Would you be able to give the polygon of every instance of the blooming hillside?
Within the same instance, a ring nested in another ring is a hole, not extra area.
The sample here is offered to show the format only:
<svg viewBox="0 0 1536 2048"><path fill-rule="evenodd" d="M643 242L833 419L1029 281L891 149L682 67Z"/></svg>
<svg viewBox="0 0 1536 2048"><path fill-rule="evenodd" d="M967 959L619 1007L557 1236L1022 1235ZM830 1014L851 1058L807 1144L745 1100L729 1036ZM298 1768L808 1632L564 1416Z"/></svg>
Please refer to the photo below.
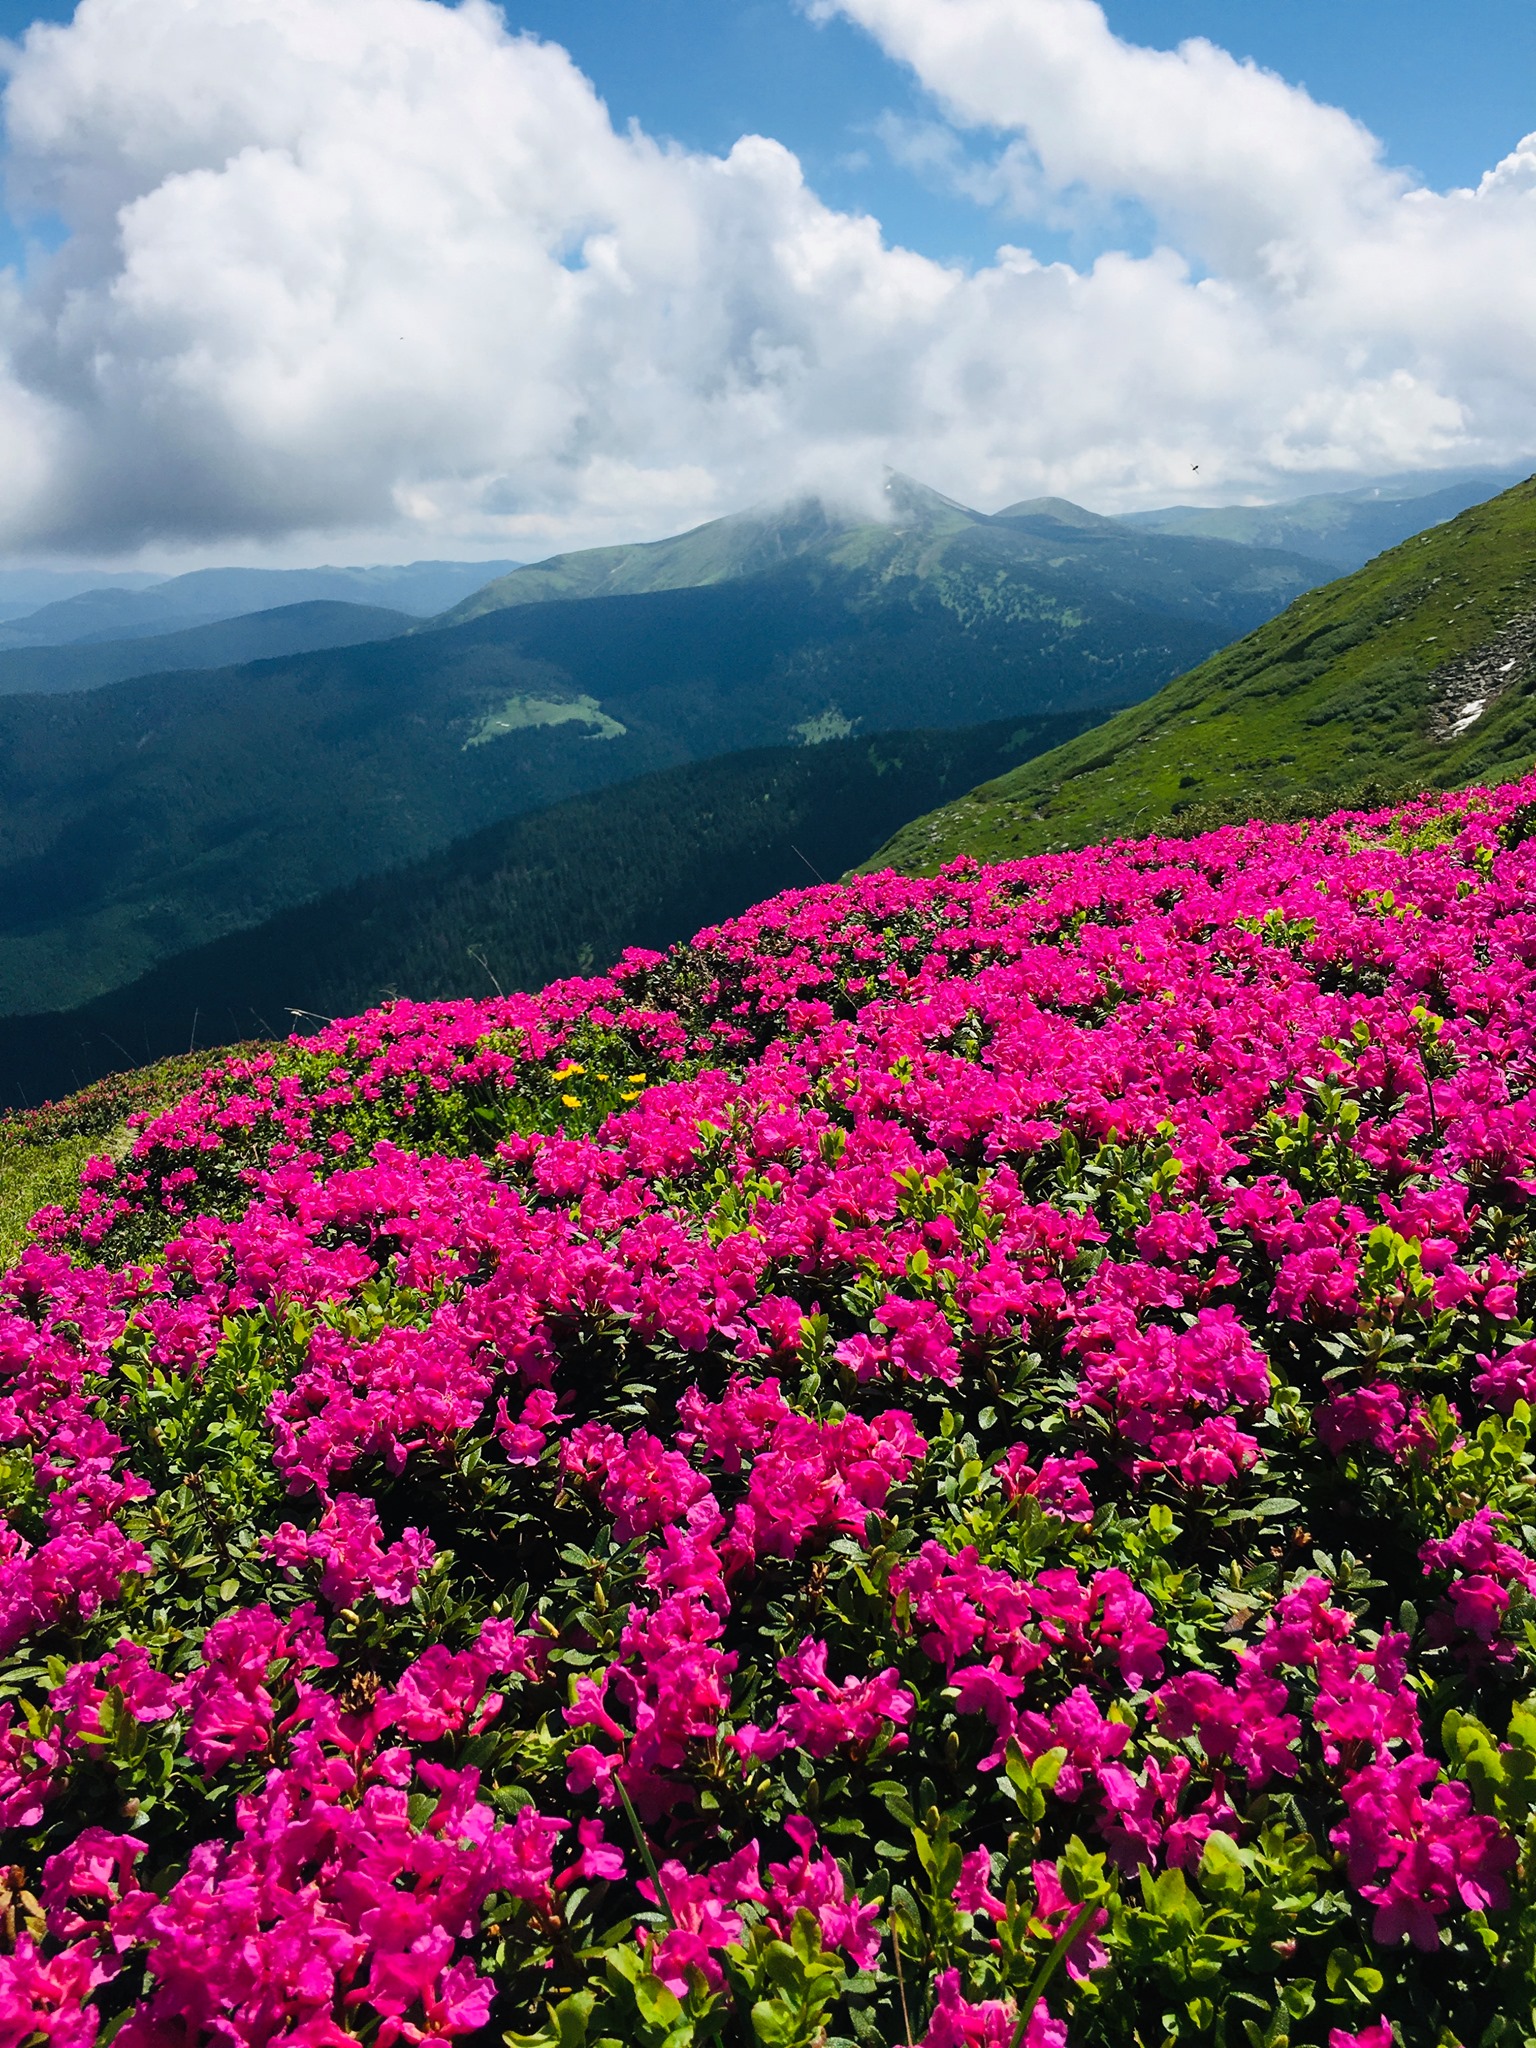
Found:
<svg viewBox="0 0 1536 2048"><path fill-rule="evenodd" d="M221 1071L88 1174L77 1211L44 1214L0 1309L0 1805L8 1892L0 1968L0 2044L380 2043L530 2037L549 2047L927 2043L927 2048L1528 2042L1536 2032L1536 1497L1530 1223L1536 1171L1536 784L1397 811L807 891L597 980L481 1005L396 1006Z"/></svg>

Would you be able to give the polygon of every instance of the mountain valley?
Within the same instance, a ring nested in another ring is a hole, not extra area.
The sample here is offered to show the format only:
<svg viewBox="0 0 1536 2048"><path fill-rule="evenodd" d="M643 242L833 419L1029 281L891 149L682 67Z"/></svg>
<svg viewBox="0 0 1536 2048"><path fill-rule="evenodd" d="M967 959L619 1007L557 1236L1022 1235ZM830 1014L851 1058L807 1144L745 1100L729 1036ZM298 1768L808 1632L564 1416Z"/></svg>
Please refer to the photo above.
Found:
<svg viewBox="0 0 1536 2048"><path fill-rule="evenodd" d="M419 996L539 982L607 963L627 942L662 947L781 888L884 862L926 871L961 852L987 857L1362 796L1519 759L1526 736L1531 485L1439 524L1341 581L1304 555L1100 517L1060 500L1029 500L987 517L894 476L881 522L812 501L718 521L666 541L590 551L507 572L429 620L348 600L308 600L160 635L0 652L0 797L0 1088L27 1100L123 1063L215 1038L285 1029L290 1011L340 1015L397 988ZM1433 494L1386 500L1390 517L1440 502Z"/></svg>
<svg viewBox="0 0 1536 2048"><path fill-rule="evenodd" d="M939 732L903 732L730 754L657 773L496 823L413 866L389 870L164 961L140 978L68 1013L0 1018L0 1105L25 1106L78 1088L113 1070L209 1044L307 1030L324 1018L355 1013L401 990L420 1000L541 986L554 978L604 971L628 945L659 949L779 892L837 878L906 818L965 791L1000 758L1019 760L1066 741L1094 721L1090 713Z"/></svg>

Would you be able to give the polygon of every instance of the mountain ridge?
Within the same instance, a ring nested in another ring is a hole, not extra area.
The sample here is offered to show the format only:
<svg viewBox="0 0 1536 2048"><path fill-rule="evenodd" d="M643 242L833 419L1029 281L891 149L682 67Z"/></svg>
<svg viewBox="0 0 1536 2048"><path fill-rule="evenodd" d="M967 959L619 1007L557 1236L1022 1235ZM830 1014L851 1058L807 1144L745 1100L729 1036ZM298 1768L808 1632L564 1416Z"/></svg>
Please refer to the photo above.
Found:
<svg viewBox="0 0 1536 2048"><path fill-rule="evenodd" d="M409 613L337 600L312 600L185 628L168 634L117 641L92 641L0 650L0 695L41 694L94 689L141 676L192 670L211 671L258 661L393 638L410 630L415 622Z"/></svg>
<svg viewBox="0 0 1536 2048"><path fill-rule="evenodd" d="M511 606L604 596L633 596L717 584L797 562L871 574L888 581L941 576L952 557L981 553L999 565L1049 561L1051 548L1082 549L1088 537L1120 547L1123 560L1133 558L1139 539L1126 525L1055 498L1027 501L994 515L979 513L906 476L893 473L883 486L883 517L809 493L785 505L750 508L661 540L565 553L515 571L485 586L419 632L459 624ZM1226 540L1156 535L1163 546L1154 557L1165 575L1178 567L1197 578L1196 564L1224 560L1228 576L1240 574L1238 555L1218 557L1211 550L1238 548L1252 577L1289 579L1301 587L1327 578L1328 566L1287 550L1257 549Z"/></svg>
<svg viewBox="0 0 1536 2048"><path fill-rule="evenodd" d="M1245 816L1307 815L1355 801L1389 801L1413 791L1508 779L1536 752L1536 477L1386 552L1357 573L1301 596L1279 616L1082 739L987 784L931 816L914 820L864 863L926 873L959 855L994 859L1158 830L1194 831Z"/></svg>

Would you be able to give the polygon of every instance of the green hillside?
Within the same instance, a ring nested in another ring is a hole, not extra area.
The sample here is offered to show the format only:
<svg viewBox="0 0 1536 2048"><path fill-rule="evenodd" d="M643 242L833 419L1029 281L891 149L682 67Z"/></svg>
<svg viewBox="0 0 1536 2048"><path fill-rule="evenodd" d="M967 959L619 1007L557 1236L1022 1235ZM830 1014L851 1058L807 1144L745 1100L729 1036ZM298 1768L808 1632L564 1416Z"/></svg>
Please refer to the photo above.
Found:
<svg viewBox="0 0 1536 2048"><path fill-rule="evenodd" d="M121 1157L131 1141L130 1116L159 1112L193 1087L208 1063L206 1056L182 1053L147 1067L110 1075L62 1100L0 1116L0 1266L10 1267L29 1243L28 1221L42 1206L69 1205L79 1198L79 1172L93 1156Z"/></svg>
<svg viewBox="0 0 1536 2048"><path fill-rule="evenodd" d="M1017 759L1056 744L1089 721L1085 714L946 732L910 732L743 753L671 770L498 824L413 867L379 876L162 963L141 979L69 1014L0 1019L0 1104L37 1103L136 1062L254 1035L270 1038L293 1029L295 1009L319 1016L350 1015L396 991L423 999L539 987L552 978L602 970L631 943L660 949L786 888L840 875L876 840L910 814L966 789L998 756Z"/></svg>
<svg viewBox="0 0 1536 2048"><path fill-rule="evenodd" d="M159 960L436 849L497 820L645 773L741 749L861 734L1119 707L1135 701L1272 613L1317 573L1300 561L1219 543L1138 536L1105 521L1081 528L1037 512L1012 522L954 520L931 506L922 573L803 554L752 575L676 590L505 606L461 623L373 643L217 670L137 678L86 693L0 698L0 1013L71 1007L141 975Z"/></svg>
<svg viewBox="0 0 1536 2048"><path fill-rule="evenodd" d="M1536 746L1536 478L1392 550L1355 574L1302 597L1282 615L1084 738L979 787L960 801L906 826L867 863L925 873L960 854L999 858L1172 827L1186 832L1253 815L1305 814L1361 799L1506 777L1527 769Z"/></svg>

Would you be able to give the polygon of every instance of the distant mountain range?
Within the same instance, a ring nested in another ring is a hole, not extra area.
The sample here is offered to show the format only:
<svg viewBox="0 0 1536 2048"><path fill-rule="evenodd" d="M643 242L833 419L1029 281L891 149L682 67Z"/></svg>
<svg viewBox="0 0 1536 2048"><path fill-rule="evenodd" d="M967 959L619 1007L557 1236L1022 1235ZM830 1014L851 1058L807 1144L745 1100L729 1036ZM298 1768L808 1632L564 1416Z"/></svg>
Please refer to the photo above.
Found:
<svg viewBox="0 0 1536 2048"><path fill-rule="evenodd" d="M962 853L988 860L1166 830L1191 831L1251 817L1300 816L1526 773L1536 752L1536 477L1388 551L1354 574L1300 598L1276 619L1086 736L989 781L957 802L909 824L866 863L926 873Z"/></svg>
<svg viewBox="0 0 1536 2048"><path fill-rule="evenodd" d="M1125 515L1127 523L1164 534L1224 539L1248 545L1291 550L1328 564L1336 574L1354 570L1387 549L1513 486L1526 475L1526 470L1466 472L1443 478L1429 471L1373 482L1340 492L1312 495L1272 506L1182 507Z"/></svg>
<svg viewBox="0 0 1536 2048"><path fill-rule="evenodd" d="M0 1107L24 1107L75 1089L106 1073L190 1048L311 1028L320 1017L352 1014L399 991L423 999L541 986L554 978L602 971L630 944L660 949L782 890L836 878L905 818L963 792L1000 759L1018 760L1074 736L1092 713L941 732L906 732L733 754L665 771L496 824L417 864L390 871L173 958L133 982L67 1014L0 1018Z"/></svg>
<svg viewBox="0 0 1536 2048"><path fill-rule="evenodd" d="M279 570L213 567L162 580L106 577L0 622L0 649L102 642L161 635L254 612L318 602L363 604L425 617L447 610L483 584L518 566L508 561L472 562L423 561L407 565Z"/></svg>
<svg viewBox="0 0 1536 2048"><path fill-rule="evenodd" d="M86 692L0 697L0 1011L67 1008L141 975L158 960L440 847L506 817L653 771L740 750L888 731L1110 710L1135 701L1266 617L1325 573L1299 556L1143 532L1066 507L1029 505L989 518L894 479L890 521L878 523L811 504L726 522L601 565L605 586L661 579L670 586L621 595L556 597L546 572L539 602L486 603L391 638L218 669L143 676ZM573 556L561 569L580 588L594 566Z"/></svg>
<svg viewBox="0 0 1536 2048"><path fill-rule="evenodd" d="M0 624L28 615L43 607L86 591L103 587L143 591L168 579L148 572L114 572L91 568L71 570L12 567L0 569Z"/></svg>
<svg viewBox="0 0 1536 2048"><path fill-rule="evenodd" d="M1080 558L1086 538L1125 526L1177 538L1212 539L1288 555L1315 581L1359 565L1387 547L1502 489L1516 478L1466 473L1444 480L1423 473L1268 507L1170 508L1108 520L1058 498L1024 502L985 517L897 476L888 481L884 522L838 512L814 497L787 511L746 512L659 542L585 550L524 567L504 562L415 564L399 567L278 571L215 568L173 578L49 571L0 571L0 694L91 688L133 676L241 662L388 637L403 626L377 614L394 610L429 632L517 604L703 587L814 558L838 567L924 574L934 542L976 537L986 525L1049 534L1075 527ZM251 620L227 637L189 638L200 626ZM1152 564L1155 596L1172 597L1167 560ZM17 601L22 592L51 596L40 608ZM1123 552L1111 565L1128 590Z"/></svg>
<svg viewBox="0 0 1536 2048"><path fill-rule="evenodd" d="M247 614L166 634L134 639L0 650L0 696L88 690L137 676L214 669L284 656L393 638L412 629L416 622L408 613L375 606L329 600L315 600Z"/></svg>

